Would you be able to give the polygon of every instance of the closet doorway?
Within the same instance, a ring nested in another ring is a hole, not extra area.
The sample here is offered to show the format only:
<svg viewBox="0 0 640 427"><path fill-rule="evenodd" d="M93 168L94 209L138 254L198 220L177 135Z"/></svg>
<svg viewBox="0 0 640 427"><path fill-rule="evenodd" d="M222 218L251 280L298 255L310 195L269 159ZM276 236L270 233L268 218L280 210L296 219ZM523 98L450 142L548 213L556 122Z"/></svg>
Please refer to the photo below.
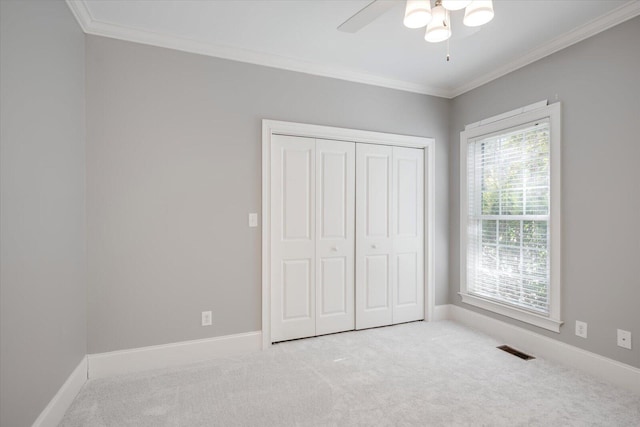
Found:
<svg viewBox="0 0 640 427"><path fill-rule="evenodd" d="M263 120L262 181L262 318L263 349L274 342L329 333L387 325L416 320L430 320L433 313L434 219L434 139L268 120Z"/></svg>

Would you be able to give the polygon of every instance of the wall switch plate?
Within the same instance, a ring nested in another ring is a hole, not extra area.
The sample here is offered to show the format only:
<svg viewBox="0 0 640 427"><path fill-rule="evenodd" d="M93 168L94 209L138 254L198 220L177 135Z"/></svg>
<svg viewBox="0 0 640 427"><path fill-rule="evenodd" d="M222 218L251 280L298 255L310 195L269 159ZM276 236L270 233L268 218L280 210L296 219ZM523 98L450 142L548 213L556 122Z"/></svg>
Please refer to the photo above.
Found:
<svg viewBox="0 0 640 427"><path fill-rule="evenodd" d="M201 322L202 326L211 326L212 324L212 312L210 311L203 311L202 314L201 318Z"/></svg>
<svg viewBox="0 0 640 427"><path fill-rule="evenodd" d="M249 227L257 227L258 225L258 214L256 213L250 213L249 216Z"/></svg>
<svg viewBox="0 0 640 427"><path fill-rule="evenodd" d="M619 329L617 331L617 345L624 348L631 350L632 347L631 342L631 333L632 332Z"/></svg>
<svg viewBox="0 0 640 427"><path fill-rule="evenodd" d="M588 326L586 322L578 321L576 319L575 326L575 335L586 339L587 337L588 330Z"/></svg>

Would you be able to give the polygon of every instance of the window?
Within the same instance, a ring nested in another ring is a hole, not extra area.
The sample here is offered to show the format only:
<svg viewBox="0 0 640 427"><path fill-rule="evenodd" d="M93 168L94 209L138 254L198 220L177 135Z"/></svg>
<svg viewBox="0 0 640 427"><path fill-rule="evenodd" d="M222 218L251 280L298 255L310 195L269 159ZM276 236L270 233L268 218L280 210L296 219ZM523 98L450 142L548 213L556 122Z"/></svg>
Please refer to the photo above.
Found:
<svg viewBox="0 0 640 427"><path fill-rule="evenodd" d="M468 126L461 134L461 294L464 302L557 332L560 326L560 280L559 225L560 105L542 106L538 104L502 116L496 120L488 119L477 125Z"/></svg>

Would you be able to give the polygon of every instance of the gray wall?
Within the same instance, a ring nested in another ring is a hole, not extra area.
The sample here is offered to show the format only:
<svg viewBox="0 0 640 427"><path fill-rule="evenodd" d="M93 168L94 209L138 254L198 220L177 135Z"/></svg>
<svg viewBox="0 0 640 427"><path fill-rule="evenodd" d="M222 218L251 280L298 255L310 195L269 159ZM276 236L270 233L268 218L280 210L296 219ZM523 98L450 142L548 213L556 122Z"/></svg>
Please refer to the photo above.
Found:
<svg viewBox="0 0 640 427"><path fill-rule="evenodd" d="M562 101L562 281L563 285L562 316L565 322L559 335L536 328L496 315L483 313L640 368L640 308L640 276L637 271L640 260L640 167L640 79L640 17L629 21L454 99L452 107L450 158L450 284L449 301L475 311L481 310L461 303L459 294L459 133L467 124L544 99ZM631 352L616 346L616 328L629 330L636 334L634 348ZM575 320L588 321L588 340L574 336Z"/></svg>
<svg viewBox="0 0 640 427"><path fill-rule="evenodd" d="M93 353L251 331L261 330L261 229L247 227L247 213L261 210L261 122L263 118L422 136L436 137L437 184L436 237L436 302L447 303L448 269L448 134L449 100L336 80L97 37L88 36L87 41L87 187L89 295L89 353ZM200 311L213 310L213 327L200 327Z"/></svg>
<svg viewBox="0 0 640 427"><path fill-rule="evenodd" d="M0 1L0 112L1 198L0 221L1 242L0 259L0 425L8 427L30 426L86 354L86 258L84 86L84 36L66 4L61 1L4 1Z"/></svg>

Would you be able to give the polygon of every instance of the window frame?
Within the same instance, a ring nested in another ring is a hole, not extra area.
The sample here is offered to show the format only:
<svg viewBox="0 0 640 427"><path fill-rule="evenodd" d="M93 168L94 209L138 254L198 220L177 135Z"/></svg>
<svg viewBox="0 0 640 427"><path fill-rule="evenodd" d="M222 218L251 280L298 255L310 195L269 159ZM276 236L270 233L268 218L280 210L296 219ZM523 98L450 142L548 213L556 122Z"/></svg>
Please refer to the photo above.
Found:
<svg viewBox="0 0 640 427"><path fill-rule="evenodd" d="M467 126L460 134L460 293L462 302L558 333L563 322L561 318L561 181L561 109L560 102L549 105L539 103ZM468 213L468 196L467 159L469 142L485 136L508 131L510 129L536 121L545 119L549 121L550 191L549 234L549 267L550 271L549 292L549 315L540 314L503 302L470 293L467 285Z"/></svg>

